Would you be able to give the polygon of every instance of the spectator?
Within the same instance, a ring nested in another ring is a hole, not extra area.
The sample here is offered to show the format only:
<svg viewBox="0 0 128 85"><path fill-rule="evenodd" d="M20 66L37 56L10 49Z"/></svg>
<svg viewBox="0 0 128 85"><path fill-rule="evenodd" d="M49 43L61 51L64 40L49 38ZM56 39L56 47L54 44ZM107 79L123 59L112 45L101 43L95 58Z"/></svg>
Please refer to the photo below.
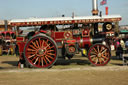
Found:
<svg viewBox="0 0 128 85"><path fill-rule="evenodd" d="M125 43L125 47L128 48L128 39Z"/></svg>
<svg viewBox="0 0 128 85"><path fill-rule="evenodd" d="M121 46L124 50L125 48L125 44L123 40L121 38L120 43Z"/></svg>
<svg viewBox="0 0 128 85"><path fill-rule="evenodd" d="M120 58L118 59L121 59L123 54L123 47L122 49L121 45L119 45L116 50L116 56Z"/></svg>
<svg viewBox="0 0 128 85"><path fill-rule="evenodd" d="M117 47L119 47L120 43L118 40L116 43Z"/></svg>
<svg viewBox="0 0 128 85"><path fill-rule="evenodd" d="M128 52L128 39L125 43L126 53L128 53L127 50Z"/></svg>

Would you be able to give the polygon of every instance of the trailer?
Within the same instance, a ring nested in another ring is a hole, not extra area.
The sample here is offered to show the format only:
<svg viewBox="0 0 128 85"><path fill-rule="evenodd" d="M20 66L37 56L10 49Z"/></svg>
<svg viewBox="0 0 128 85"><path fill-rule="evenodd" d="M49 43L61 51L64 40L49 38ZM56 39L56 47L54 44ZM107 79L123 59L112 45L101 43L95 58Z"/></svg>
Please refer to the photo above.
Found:
<svg viewBox="0 0 128 85"><path fill-rule="evenodd" d="M74 56L80 52L87 56L91 64L95 65L96 66L103 66L107 64L110 60L111 56L110 48L108 44L104 45L102 42L107 41L113 37L117 37L119 33L119 21L121 20L121 16L119 15L101 15L103 14L98 15L97 2L97 0L93 0L93 5L92 16L83 16L61 17L43 18L39 18L19 19L14 19L10 21L10 25L15 29L17 29L16 32L17 37L16 38L16 43L18 47L19 53L19 61L18 65L20 66L25 65L29 67L44 68L49 68L53 66L56 62L57 60L66 58L70 59ZM26 34L22 33L18 33L20 32L22 27L31 29L36 28L36 29Z"/></svg>

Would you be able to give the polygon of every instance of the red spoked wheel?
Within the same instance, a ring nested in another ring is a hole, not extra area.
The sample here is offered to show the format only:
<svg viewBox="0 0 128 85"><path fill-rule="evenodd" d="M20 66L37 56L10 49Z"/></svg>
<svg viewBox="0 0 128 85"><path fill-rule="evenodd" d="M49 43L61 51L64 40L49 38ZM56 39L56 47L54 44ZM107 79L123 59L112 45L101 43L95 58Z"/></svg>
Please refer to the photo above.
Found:
<svg viewBox="0 0 128 85"><path fill-rule="evenodd" d="M58 51L57 50L57 46L55 42L54 42L52 38L51 38L46 35L42 34L39 34L35 36L30 39L26 44L24 49L24 53L25 59L28 65L30 65L34 67L41 68L48 68L50 67L56 62L57 58Z"/></svg>
<svg viewBox="0 0 128 85"><path fill-rule="evenodd" d="M93 65L98 66L103 66L107 64L110 60L111 55L110 51L108 47L102 44L97 44L93 45L89 50L88 55L89 60Z"/></svg>

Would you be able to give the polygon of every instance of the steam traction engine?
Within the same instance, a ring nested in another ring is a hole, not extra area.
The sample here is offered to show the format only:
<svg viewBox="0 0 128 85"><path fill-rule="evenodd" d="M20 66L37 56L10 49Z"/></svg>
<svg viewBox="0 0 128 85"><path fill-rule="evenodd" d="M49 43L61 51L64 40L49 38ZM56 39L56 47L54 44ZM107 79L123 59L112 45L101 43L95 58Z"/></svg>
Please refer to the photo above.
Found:
<svg viewBox="0 0 128 85"><path fill-rule="evenodd" d="M23 36L23 34L19 34L16 38L20 56L19 64L26 64L27 66L31 66L39 68L48 68L52 66L59 58L61 58L65 59L66 56L70 59L77 53L79 53L79 51L82 51L84 55L86 51L88 51L87 55L89 60L93 65L100 66L106 65L109 61L111 56L111 53L108 44L105 45L101 43L112 37L118 36L118 23L121 19L121 15L112 15L98 16L97 11L97 10L94 5L94 8L92 12L94 16L77 17L71 16L73 17L67 17L47 18L39 18L21 19L11 20L10 23L14 28L27 27L37 26L41 29L33 31L32 31L27 34L28 35Z"/></svg>
<svg viewBox="0 0 128 85"><path fill-rule="evenodd" d="M7 20L3 21L0 21L0 57L3 53L12 54L12 56L15 52L15 41L16 37L15 33L12 29L10 25L8 24Z"/></svg>

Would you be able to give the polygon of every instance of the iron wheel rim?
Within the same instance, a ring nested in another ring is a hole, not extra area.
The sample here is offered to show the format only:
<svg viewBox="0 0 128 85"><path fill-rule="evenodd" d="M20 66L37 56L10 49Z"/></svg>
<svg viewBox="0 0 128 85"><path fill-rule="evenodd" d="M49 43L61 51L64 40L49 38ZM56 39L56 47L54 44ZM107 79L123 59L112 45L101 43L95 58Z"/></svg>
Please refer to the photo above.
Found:
<svg viewBox="0 0 128 85"><path fill-rule="evenodd" d="M89 60L93 65L98 66L103 66L107 64L110 60L111 54L109 48L104 45L100 44L96 44L94 45L89 49L88 56Z"/></svg>
<svg viewBox="0 0 128 85"><path fill-rule="evenodd" d="M55 62L57 58L57 48L55 42L52 41L51 38L47 37L49 36L45 37L46 35L44 36L36 36L30 39L26 45L24 50L25 52L24 51L25 58L29 64L35 67L42 68L48 68L52 66Z"/></svg>

